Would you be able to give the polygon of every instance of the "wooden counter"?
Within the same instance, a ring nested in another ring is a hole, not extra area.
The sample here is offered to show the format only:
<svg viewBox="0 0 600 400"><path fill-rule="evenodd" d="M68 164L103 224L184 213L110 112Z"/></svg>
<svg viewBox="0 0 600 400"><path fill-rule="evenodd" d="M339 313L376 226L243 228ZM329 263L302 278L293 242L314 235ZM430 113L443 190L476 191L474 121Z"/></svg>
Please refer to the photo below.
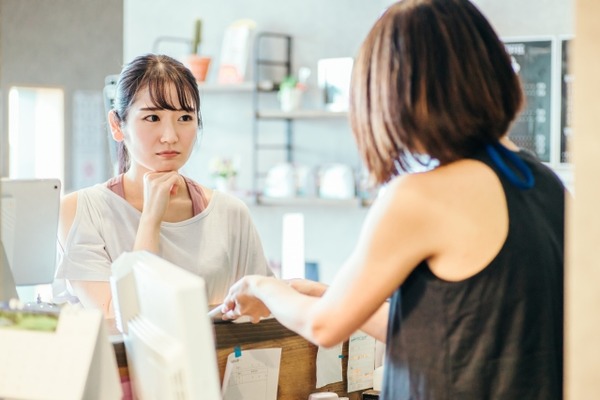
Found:
<svg viewBox="0 0 600 400"><path fill-rule="evenodd" d="M244 323L218 322L214 324L216 341L217 357L221 382L223 378L228 355L234 352L234 347L238 346L243 350L269 348L282 348L278 387L278 400L307 400L310 393L317 392L331 391L336 393L341 397L348 397L352 400L361 400L360 392L346 393L347 381L346 377L348 349L347 341L343 346L342 371L343 381L329 385L316 390L316 357L318 348L300 336L284 327L275 319L262 320L259 324ZM113 343L121 376L127 376L127 363L124 345L121 340L115 340L113 335Z"/></svg>

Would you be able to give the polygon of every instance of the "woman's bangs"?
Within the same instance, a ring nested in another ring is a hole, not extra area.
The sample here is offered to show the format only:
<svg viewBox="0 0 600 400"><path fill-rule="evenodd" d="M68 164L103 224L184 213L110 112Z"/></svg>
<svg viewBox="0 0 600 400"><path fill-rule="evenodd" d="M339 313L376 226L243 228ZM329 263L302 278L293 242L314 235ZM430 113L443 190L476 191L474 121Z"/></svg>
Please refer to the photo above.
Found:
<svg viewBox="0 0 600 400"><path fill-rule="evenodd" d="M166 77L157 77L153 79L148 80L148 89L150 98L154 106L163 109L174 111L183 110L187 112L197 112L197 106L194 100L193 90L185 85L185 82L179 79L166 79ZM172 98L169 83L172 82L175 86L178 99Z"/></svg>

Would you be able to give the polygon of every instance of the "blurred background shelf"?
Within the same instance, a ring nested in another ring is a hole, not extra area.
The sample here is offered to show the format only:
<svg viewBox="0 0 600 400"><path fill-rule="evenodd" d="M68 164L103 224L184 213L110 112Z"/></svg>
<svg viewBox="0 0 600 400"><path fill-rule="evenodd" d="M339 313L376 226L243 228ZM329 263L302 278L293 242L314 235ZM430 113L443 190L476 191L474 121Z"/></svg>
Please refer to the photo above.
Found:
<svg viewBox="0 0 600 400"><path fill-rule="evenodd" d="M251 81L246 82L229 84L211 83L203 82L198 85L199 89L201 93L206 92L216 93L217 92L253 92L255 88L255 83Z"/></svg>
<svg viewBox="0 0 600 400"><path fill-rule="evenodd" d="M302 109L286 112L281 110L274 109L270 110L260 110L256 111L256 117L264 119L304 119L339 118L345 118L348 116L348 112L344 111L334 111L314 109Z"/></svg>
<svg viewBox="0 0 600 400"><path fill-rule="evenodd" d="M292 207L307 206L321 206L344 207L359 207L363 206L363 200L359 198L343 199L331 199L315 197L289 197L279 198L263 196L258 196L256 199L256 204L264 206L288 206Z"/></svg>

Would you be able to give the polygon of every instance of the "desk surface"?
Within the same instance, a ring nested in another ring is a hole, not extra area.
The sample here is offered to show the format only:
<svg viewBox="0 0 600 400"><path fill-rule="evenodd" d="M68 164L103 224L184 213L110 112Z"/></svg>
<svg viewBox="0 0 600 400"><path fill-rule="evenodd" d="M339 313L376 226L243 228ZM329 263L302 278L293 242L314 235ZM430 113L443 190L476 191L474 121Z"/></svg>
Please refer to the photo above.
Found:
<svg viewBox="0 0 600 400"><path fill-rule="evenodd" d="M282 348L279 380L278 387L278 400L307 400L310 393L330 391L336 393L341 397L347 397L351 400L360 400L360 392L347 393L347 367L348 343L344 344L342 354L342 371L343 381L315 389L316 383L316 357L318 348L300 336L284 327L275 319L262 320L259 324L244 323L218 322L214 324L218 365L220 373L220 379L223 380L227 358L230 353L234 352L234 347L238 346L242 349ZM122 376L127 374L127 362L124 345L114 326L109 322L109 330L117 358L117 362Z"/></svg>

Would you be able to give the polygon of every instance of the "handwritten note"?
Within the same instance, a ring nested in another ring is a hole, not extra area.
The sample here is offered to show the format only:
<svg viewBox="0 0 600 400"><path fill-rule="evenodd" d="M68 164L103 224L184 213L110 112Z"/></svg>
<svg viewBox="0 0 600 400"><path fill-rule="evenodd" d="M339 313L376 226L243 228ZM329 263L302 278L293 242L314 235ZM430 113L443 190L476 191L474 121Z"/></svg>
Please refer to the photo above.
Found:
<svg viewBox="0 0 600 400"><path fill-rule="evenodd" d="M228 357L223 382L223 400L277 400L277 388L279 373L281 353L281 348L274 348L271 349L242 350L241 354L231 353Z"/></svg>
<svg viewBox="0 0 600 400"><path fill-rule="evenodd" d="M316 388L320 388L329 384L342 381L342 359L341 361L342 348L343 342L338 345L331 348L318 347L316 362Z"/></svg>
<svg viewBox="0 0 600 400"><path fill-rule="evenodd" d="M348 386L347 392L351 392L371 388L373 385L373 376L375 352L375 339L361 331L358 331L349 338L349 351L347 372Z"/></svg>

